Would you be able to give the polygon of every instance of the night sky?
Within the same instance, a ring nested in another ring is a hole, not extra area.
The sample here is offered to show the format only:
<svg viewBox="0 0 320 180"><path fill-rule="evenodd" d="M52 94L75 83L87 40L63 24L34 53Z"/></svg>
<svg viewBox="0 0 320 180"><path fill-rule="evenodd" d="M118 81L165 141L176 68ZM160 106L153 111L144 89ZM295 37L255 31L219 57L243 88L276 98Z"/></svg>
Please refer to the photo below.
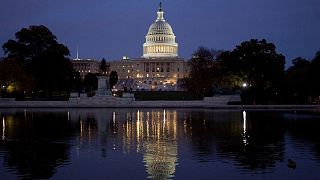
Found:
<svg viewBox="0 0 320 180"><path fill-rule="evenodd" d="M166 21L172 26L179 45L179 55L184 58L190 58L192 53L200 46L216 49L231 50L237 45L252 38L264 38L276 45L278 52L284 54L287 60L287 67L291 65L291 60L299 56L311 59L320 48L320 0L228 0L162 0ZM30 25L46 25L57 37L59 42L67 45L71 52L71 57L75 58L78 45L80 53L80 58L93 58L100 61L103 57L109 60L120 59L124 54L132 58L142 56L142 48L148 28L154 22L160 0L21 0L0 0L0 45L10 39L14 38L14 33ZM0 56L4 56L2 50Z"/></svg>

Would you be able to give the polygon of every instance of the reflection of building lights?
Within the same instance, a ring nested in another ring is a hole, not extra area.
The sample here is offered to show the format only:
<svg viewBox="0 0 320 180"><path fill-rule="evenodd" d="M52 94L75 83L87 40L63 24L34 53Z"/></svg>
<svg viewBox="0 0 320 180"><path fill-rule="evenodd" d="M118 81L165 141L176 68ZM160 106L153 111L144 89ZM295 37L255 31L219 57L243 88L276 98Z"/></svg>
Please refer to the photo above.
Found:
<svg viewBox="0 0 320 180"><path fill-rule="evenodd" d="M187 125L186 120L185 118L183 122L184 130L184 134L188 133L187 132Z"/></svg>
<svg viewBox="0 0 320 180"><path fill-rule="evenodd" d="M116 123L115 125L116 121L116 116L114 111L113 114L113 132L115 135L116 131Z"/></svg>
<svg viewBox="0 0 320 180"><path fill-rule="evenodd" d="M27 110L25 108L24 110L24 118L26 121L27 114Z"/></svg>
<svg viewBox="0 0 320 180"><path fill-rule="evenodd" d="M81 118L80 123L80 135L82 138L83 134L83 123Z"/></svg>
<svg viewBox="0 0 320 180"><path fill-rule="evenodd" d="M91 123L89 121L88 130L89 144L91 144Z"/></svg>
<svg viewBox="0 0 320 180"><path fill-rule="evenodd" d="M2 125L3 127L2 140L6 139L5 138L5 120L3 116Z"/></svg>
<svg viewBox="0 0 320 180"><path fill-rule="evenodd" d="M243 130L245 134L246 131L246 111L243 111Z"/></svg>
<svg viewBox="0 0 320 180"><path fill-rule="evenodd" d="M248 143L248 139L246 138L248 138L246 130L247 129L246 125L247 127L246 123L247 125L246 118L247 120L246 115L246 111L243 111L243 132L242 137L243 135L243 141L244 145L247 145Z"/></svg>
<svg viewBox="0 0 320 180"><path fill-rule="evenodd" d="M175 110L173 113L163 110L163 112L160 111L156 112L152 112L150 127L150 133L148 133L150 137L144 142L145 150L143 159L147 168L148 178L159 179L165 179L174 177L175 169L176 164L177 166L177 148L176 133L177 119L175 119L177 116Z"/></svg>
<svg viewBox="0 0 320 180"><path fill-rule="evenodd" d="M140 149L139 144L140 146L141 141L141 137L143 137L143 121L140 121L140 112L138 109L137 114L137 119L136 124L137 134L136 132L137 138L137 143L138 141L137 146L137 151L141 150Z"/></svg>

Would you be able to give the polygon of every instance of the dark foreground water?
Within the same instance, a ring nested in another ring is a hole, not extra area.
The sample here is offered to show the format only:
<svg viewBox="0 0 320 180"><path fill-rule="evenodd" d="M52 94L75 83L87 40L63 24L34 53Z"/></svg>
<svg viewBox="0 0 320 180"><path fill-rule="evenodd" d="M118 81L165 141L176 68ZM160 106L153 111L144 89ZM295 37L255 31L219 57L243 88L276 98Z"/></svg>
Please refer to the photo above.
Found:
<svg viewBox="0 0 320 180"><path fill-rule="evenodd" d="M291 110L283 111L205 110L197 109L33 109L0 109L0 127L2 131L0 143L0 179L90 179L224 179L286 179L290 180L301 179L320 179L320 110L298 111ZM288 159L292 159L295 163L288 164Z"/></svg>

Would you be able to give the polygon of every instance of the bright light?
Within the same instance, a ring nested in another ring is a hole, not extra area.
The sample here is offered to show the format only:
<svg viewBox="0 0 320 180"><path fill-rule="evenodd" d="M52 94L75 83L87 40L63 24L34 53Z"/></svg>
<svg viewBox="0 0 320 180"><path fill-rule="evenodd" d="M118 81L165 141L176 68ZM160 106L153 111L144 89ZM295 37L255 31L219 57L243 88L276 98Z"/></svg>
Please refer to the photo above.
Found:
<svg viewBox="0 0 320 180"><path fill-rule="evenodd" d="M7 92L10 93L14 92L15 89L14 84L10 84L7 88Z"/></svg>
<svg viewBox="0 0 320 180"><path fill-rule="evenodd" d="M243 83L242 85L244 88L247 87L247 83Z"/></svg>

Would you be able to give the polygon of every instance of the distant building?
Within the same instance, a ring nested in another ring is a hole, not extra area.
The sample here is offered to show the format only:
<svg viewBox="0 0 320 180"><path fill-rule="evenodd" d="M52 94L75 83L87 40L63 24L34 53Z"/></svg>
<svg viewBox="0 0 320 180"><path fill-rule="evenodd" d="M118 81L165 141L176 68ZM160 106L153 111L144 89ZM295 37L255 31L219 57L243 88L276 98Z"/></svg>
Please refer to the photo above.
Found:
<svg viewBox="0 0 320 180"><path fill-rule="evenodd" d="M189 68L185 60L178 57L178 45L175 41L175 36L171 26L164 20L164 12L160 3L156 21L150 26L146 37L146 41L143 45L143 57L131 59L125 56L122 60L112 61L110 63L110 71L116 71L120 80L116 86L117 89L123 89L125 80L123 79L133 79L132 84L125 84L127 89L129 85L134 90L177 90L177 83L178 79L184 78L189 76Z"/></svg>
<svg viewBox="0 0 320 180"><path fill-rule="evenodd" d="M82 79L84 79L85 75L89 73L100 73L100 63L97 61L90 59L79 59L78 57L75 59L71 60L71 62L75 71L79 72Z"/></svg>
<svg viewBox="0 0 320 180"><path fill-rule="evenodd" d="M145 37L145 42L143 45L143 57L130 59L129 57L125 56L121 60L107 61L107 72L100 72L100 62L88 59L79 59L77 54L77 58L72 61L74 69L79 72L82 78L88 73L93 73L108 74L112 71L116 71L118 75L119 80L114 89L122 90L126 89L139 90L181 90L177 85L178 80L184 78L189 77L189 68L186 61L178 56L178 43L176 43L176 37L173 32L172 27L164 20L164 12L160 4L157 14L157 18L153 24L151 24Z"/></svg>

